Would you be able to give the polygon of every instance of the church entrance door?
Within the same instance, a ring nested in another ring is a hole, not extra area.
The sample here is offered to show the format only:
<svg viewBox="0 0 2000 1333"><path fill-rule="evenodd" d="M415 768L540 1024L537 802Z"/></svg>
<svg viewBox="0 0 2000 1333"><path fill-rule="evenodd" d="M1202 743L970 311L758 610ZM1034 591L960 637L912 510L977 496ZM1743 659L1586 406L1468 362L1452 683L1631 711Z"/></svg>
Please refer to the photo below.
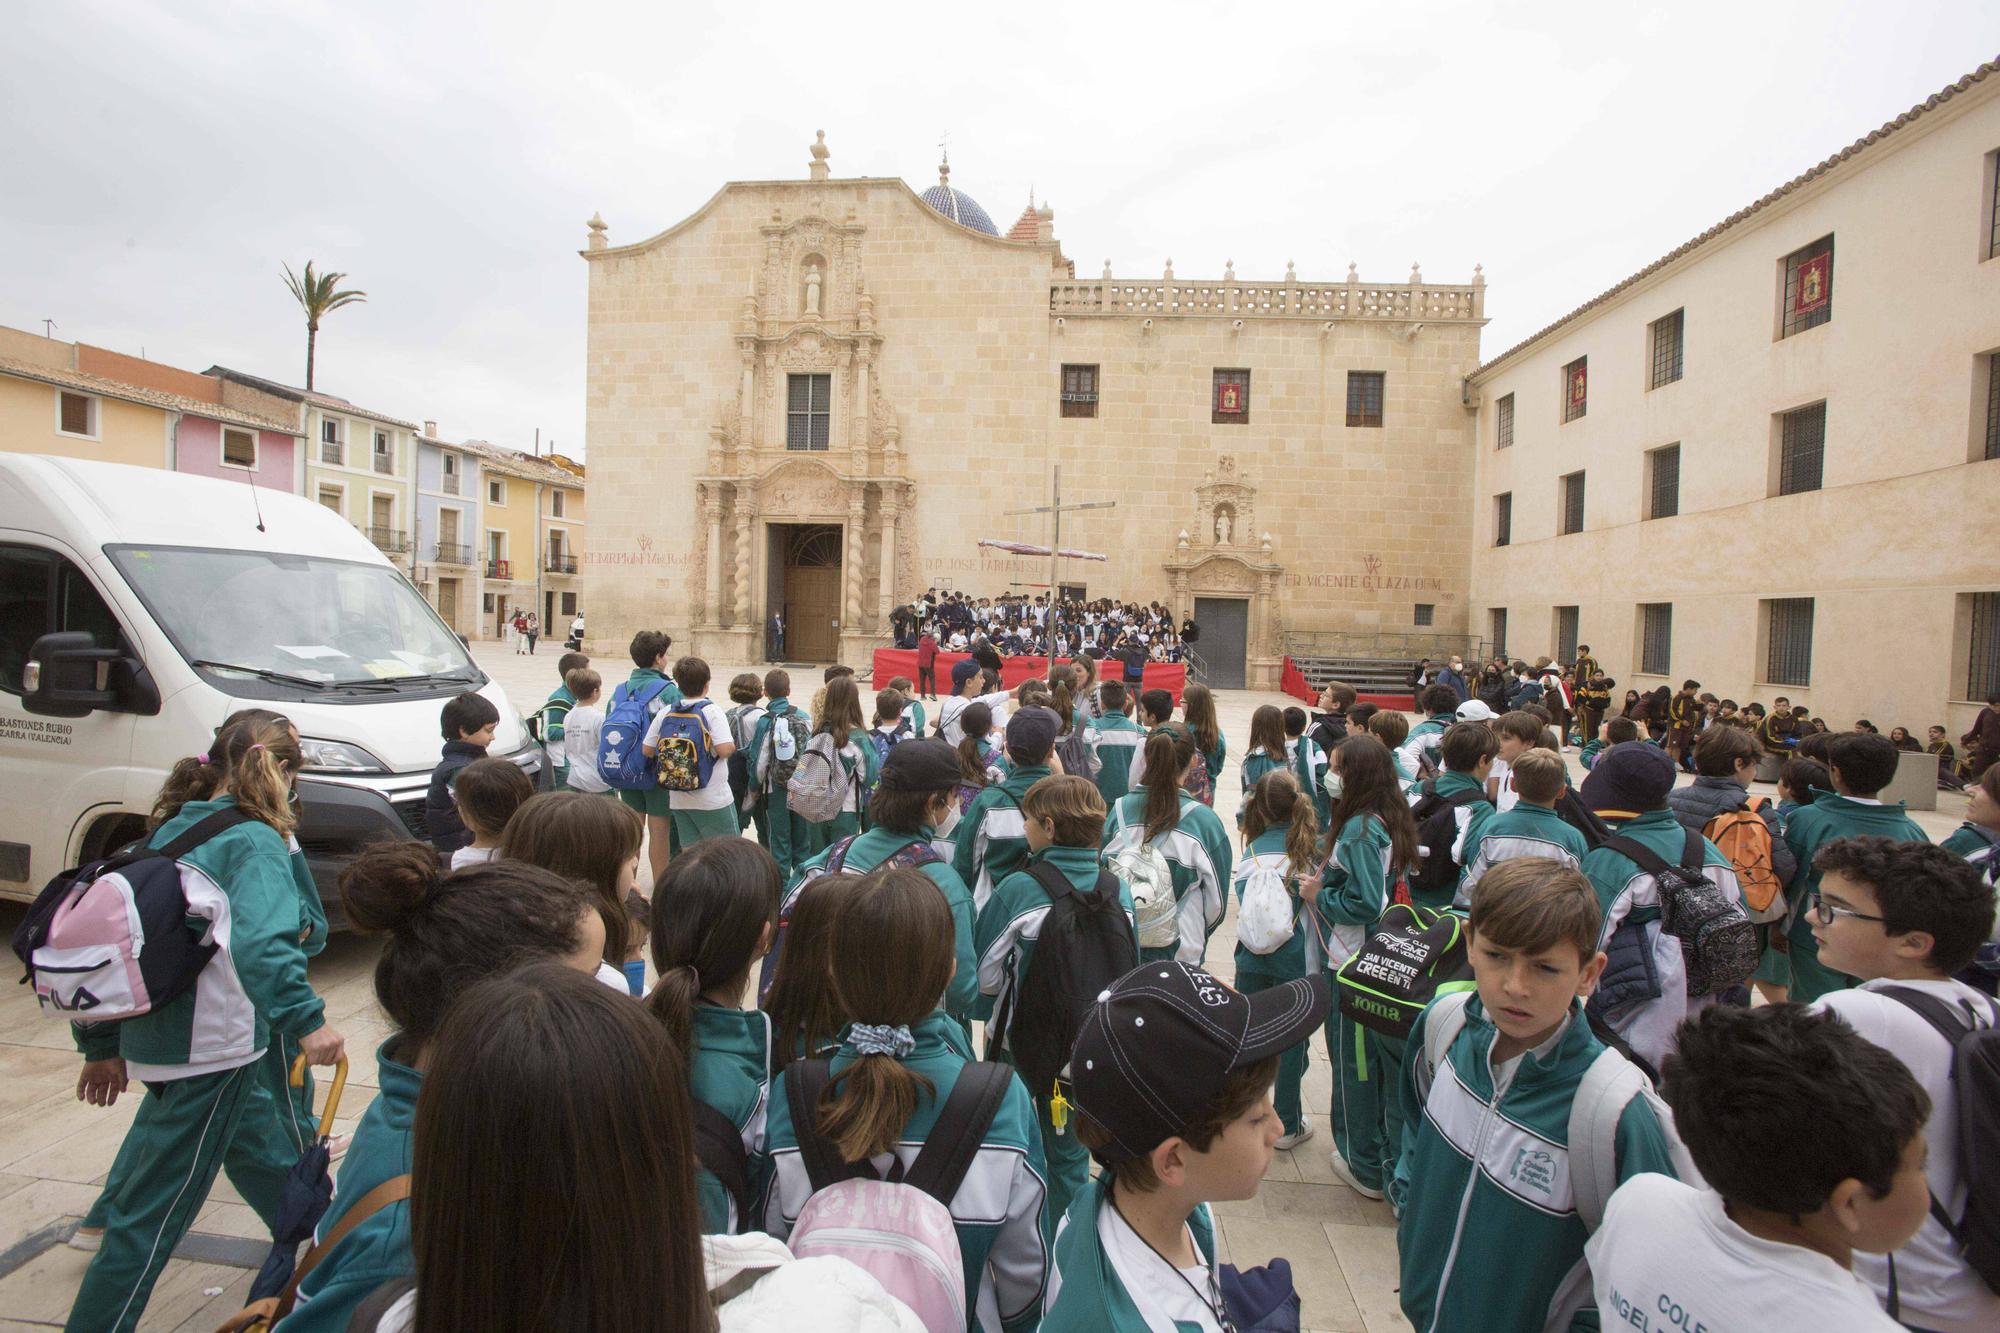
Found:
<svg viewBox="0 0 2000 1333"><path fill-rule="evenodd" d="M1200 630L1200 638L1196 648L1206 668L1206 683L1213 688L1241 689L1245 687L1249 602L1246 598L1198 597L1194 599L1194 618Z"/></svg>
<svg viewBox="0 0 2000 1333"><path fill-rule="evenodd" d="M774 524L770 526L773 564L782 570L782 607L785 625L785 658L829 664L838 660L843 579L842 556L843 529L833 524Z"/></svg>

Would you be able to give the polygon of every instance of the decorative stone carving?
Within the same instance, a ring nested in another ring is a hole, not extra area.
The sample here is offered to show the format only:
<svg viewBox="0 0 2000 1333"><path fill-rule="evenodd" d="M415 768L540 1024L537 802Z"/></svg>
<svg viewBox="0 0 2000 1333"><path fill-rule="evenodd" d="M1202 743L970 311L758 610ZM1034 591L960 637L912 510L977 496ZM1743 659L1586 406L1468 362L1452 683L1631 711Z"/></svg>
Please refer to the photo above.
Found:
<svg viewBox="0 0 2000 1333"><path fill-rule="evenodd" d="M1219 456L1214 468L1205 473L1202 485L1196 488L1195 495L1199 526L1197 530L1219 547L1248 547L1255 529L1254 518L1255 487L1246 476L1239 475L1234 455Z"/></svg>
<svg viewBox="0 0 2000 1333"><path fill-rule="evenodd" d="M778 354L779 365L787 371L829 371L835 368L837 357L831 345L820 334L808 330L795 334Z"/></svg>
<svg viewBox="0 0 2000 1333"><path fill-rule="evenodd" d="M1213 592L1251 592L1257 589L1257 574L1248 565L1232 557L1211 557L1190 571L1189 582L1192 591L1197 594Z"/></svg>
<svg viewBox="0 0 2000 1333"><path fill-rule="evenodd" d="M811 161L809 165L809 178L819 183L828 179L829 173L828 159L831 151L826 147L824 130L817 130L814 144L809 146Z"/></svg>
<svg viewBox="0 0 2000 1333"><path fill-rule="evenodd" d="M807 318L818 318L821 313L821 293L822 277L818 264L809 263L806 267L803 306L802 315Z"/></svg>
<svg viewBox="0 0 2000 1333"><path fill-rule="evenodd" d="M829 516L841 513L848 507L848 484L823 464L798 460L781 465L755 484L757 512L779 518Z"/></svg>

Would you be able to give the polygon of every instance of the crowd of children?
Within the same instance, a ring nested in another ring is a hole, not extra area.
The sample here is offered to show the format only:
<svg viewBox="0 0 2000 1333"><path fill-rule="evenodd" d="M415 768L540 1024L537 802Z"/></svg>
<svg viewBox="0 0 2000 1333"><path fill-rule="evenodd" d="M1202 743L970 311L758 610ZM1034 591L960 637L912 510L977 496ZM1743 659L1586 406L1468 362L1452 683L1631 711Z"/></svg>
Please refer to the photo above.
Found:
<svg viewBox="0 0 2000 1333"><path fill-rule="evenodd" d="M431 842L383 845L354 860L340 880L348 923L382 939L376 996L394 1031L377 1052L380 1091L357 1127L282 1329L697 1329L1239 1330L1300 1326L1286 1271L1220 1263L1209 1204L1252 1198L1273 1156L1315 1136L1302 1085L1315 1032L1332 1064L1329 1162L1348 1187L1394 1212L1402 1314L1419 1330L1906 1328L1954 1333L1997 1328L1995 902L2000 766L1973 775L1968 823L1941 847L1880 794L1896 773L1898 742L1867 731L1788 738L1776 801L1751 791L1771 738L1670 694L1657 719L1607 711L1587 649L1571 673L1506 669L1498 701L1456 660L1420 682L1417 721L1330 684L1318 709L1257 707L1238 759L1241 802L1216 804L1230 750L1208 690L1134 691L1084 659L1011 691L969 660L933 711L902 678L864 698L852 671L830 668L808 711L785 670L739 675L712 701L710 667L651 630L631 641L632 674L614 689L576 652L538 720L557 791L485 752L498 712L473 692L442 705L443 753L424 805ZM305 977L326 918L290 837L298 736L275 714L236 714L163 791L150 844L161 847L225 811L228 827L178 854L221 931L218 979L141 1019L77 1026L83 1099L107 1105L141 1079L143 1106L81 1236L98 1248L68 1326L128 1330L219 1171L274 1225L283 1176L312 1132L287 1064L332 1064L344 1049ZM1234 899L1233 976L1203 967ZM1580 785L1563 758L1573 716L1585 747Z"/></svg>

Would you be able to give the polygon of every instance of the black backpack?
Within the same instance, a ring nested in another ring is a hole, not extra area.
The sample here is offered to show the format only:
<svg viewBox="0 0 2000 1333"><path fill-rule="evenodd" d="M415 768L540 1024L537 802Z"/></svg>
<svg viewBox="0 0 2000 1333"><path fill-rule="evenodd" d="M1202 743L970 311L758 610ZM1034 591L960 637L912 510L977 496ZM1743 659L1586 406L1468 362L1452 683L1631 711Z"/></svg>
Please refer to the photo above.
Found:
<svg viewBox="0 0 2000 1333"><path fill-rule="evenodd" d="M991 1062L964 1063L915 1160L905 1169L893 1153L887 1179L920 1189L948 1208L984 1141L984 1137L1013 1082L1015 1071L1008 1065ZM832 1079L829 1059L799 1060L787 1066L783 1080L795 1138L813 1193L846 1179L863 1178L882 1179L868 1160L848 1164L818 1129L818 1112Z"/></svg>
<svg viewBox="0 0 2000 1333"><path fill-rule="evenodd" d="M1995 1026L1977 1026L1965 1010L1931 994L1906 987L1886 987L1876 992L1903 1004L1930 1025L1953 1048L1952 1091L1958 1114L1958 1164L1968 1190L1964 1217L1953 1220L1933 1194L1929 1211L1961 1249L1966 1263L1992 1291L2000 1292L2000 1006L1994 1006ZM1898 1315L1893 1302L1888 1309L1892 1319ZM1892 1259L1892 1302L1895 1294Z"/></svg>
<svg viewBox="0 0 2000 1333"><path fill-rule="evenodd" d="M1395 1039L1407 1038L1417 1016L1438 996L1474 988L1464 913L1408 904L1393 903L1357 950L1337 971L1334 984L1342 1017Z"/></svg>
<svg viewBox="0 0 2000 1333"><path fill-rule="evenodd" d="M1004 1033L1014 1061L1031 1093L1048 1098L1068 1060L1083 1018L1100 993L1140 964L1133 926L1120 903L1118 878L1102 869L1090 893L1079 893L1060 870L1044 861L1034 861L1025 868L1047 894L1051 902L1025 973L1014 981L1006 1002L987 1027L987 1056L993 1059Z"/></svg>
<svg viewBox="0 0 2000 1333"><path fill-rule="evenodd" d="M1487 799L1482 789L1469 788L1444 796L1436 792L1434 782L1423 783L1421 797L1411 811L1418 827L1419 863L1408 879L1412 899L1425 903L1449 903L1455 893L1463 867L1453 858L1451 849L1458 836L1456 813L1458 809Z"/></svg>
<svg viewBox="0 0 2000 1333"><path fill-rule="evenodd" d="M1738 894L1732 895L1705 874L1707 842L1698 831L1684 829L1685 840L1679 863L1671 866L1646 846L1624 836L1613 836L1603 846L1629 859L1657 882L1662 930L1679 940L1685 967L1687 992L1690 997L1723 993L1750 980L1758 964L1760 955L1755 929Z"/></svg>
<svg viewBox="0 0 2000 1333"><path fill-rule="evenodd" d="M736 1210L736 1228L739 1233L759 1229L759 1223L752 1215L754 1207L748 1157L736 1126L725 1114L699 1099L692 1099L692 1107L696 1157L698 1164L710 1172L725 1189Z"/></svg>

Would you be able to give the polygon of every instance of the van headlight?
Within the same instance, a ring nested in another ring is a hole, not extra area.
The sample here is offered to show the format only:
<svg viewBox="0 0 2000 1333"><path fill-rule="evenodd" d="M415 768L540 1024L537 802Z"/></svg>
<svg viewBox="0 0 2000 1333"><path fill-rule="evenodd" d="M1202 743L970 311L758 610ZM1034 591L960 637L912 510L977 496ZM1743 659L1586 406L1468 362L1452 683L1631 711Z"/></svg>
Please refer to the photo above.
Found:
<svg viewBox="0 0 2000 1333"><path fill-rule="evenodd" d="M300 737L300 744L304 761L303 771L350 774L387 772L387 768L381 761L364 749L351 743L304 737Z"/></svg>

